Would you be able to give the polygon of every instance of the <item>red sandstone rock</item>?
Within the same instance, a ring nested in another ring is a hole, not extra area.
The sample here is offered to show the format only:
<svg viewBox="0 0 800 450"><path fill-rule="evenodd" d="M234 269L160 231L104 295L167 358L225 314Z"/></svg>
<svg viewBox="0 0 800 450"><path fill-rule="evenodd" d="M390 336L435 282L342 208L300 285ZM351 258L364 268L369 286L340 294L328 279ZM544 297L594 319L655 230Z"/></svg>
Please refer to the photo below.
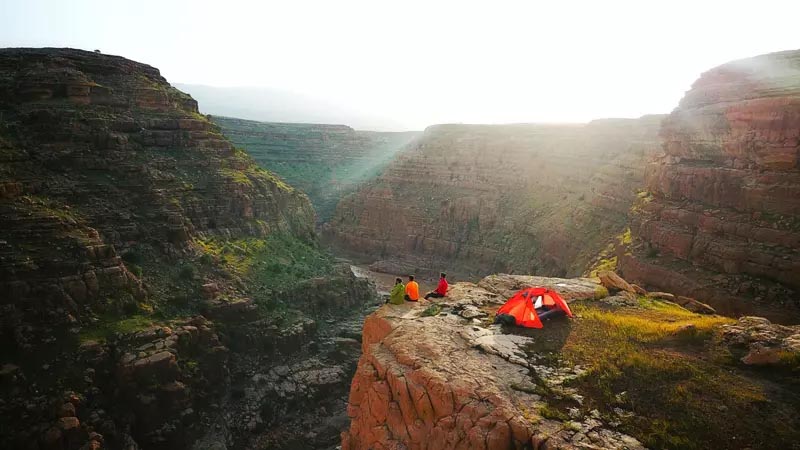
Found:
<svg viewBox="0 0 800 450"><path fill-rule="evenodd" d="M797 367L800 355L800 325L790 326L784 326L772 323L765 318L748 316L740 318L736 323L723 326L723 343L729 346L732 350L743 349L747 352L740 360L746 365L777 365L781 364L791 367Z"/></svg>
<svg viewBox="0 0 800 450"><path fill-rule="evenodd" d="M511 388L518 383L529 383L527 362L514 355L519 349L516 344L526 342L524 337L492 333L452 315L421 317L422 305L386 305L368 317L364 325L361 358L351 385L348 410L351 420L350 429L342 434L343 450L390 449L473 449L496 450L535 448L582 448L571 442L571 434L562 423L537 416L533 407L538 396ZM590 281L506 275L485 278L479 286L471 283L455 283L442 303L454 309L461 305L496 308L498 299L506 292L533 281L540 285L557 286L575 298L592 298L598 285ZM623 435L608 431L609 440L598 442L597 448L643 448L635 439L625 436L627 445L622 444Z"/></svg>
<svg viewBox="0 0 800 450"><path fill-rule="evenodd" d="M71 403L64 403L58 410L58 414L57 412L58 417L74 417L75 415L75 406Z"/></svg>
<svg viewBox="0 0 800 450"><path fill-rule="evenodd" d="M598 276L602 285L611 290L629 292L627 293L636 294L636 290L630 284L615 273L611 271L602 271L598 273Z"/></svg>
<svg viewBox="0 0 800 450"><path fill-rule="evenodd" d="M631 284L632 287L637 295L641 295L646 296L648 293L645 289L635 284Z"/></svg>
<svg viewBox="0 0 800 450"><path fill-rule="evenodd" d="M716 313L715 309L708 305L691 298L683 296L677 296L674 302L693 312L701 314L714 314Z"/></svg>
<svg viewBox="0 0 800 450"><path fill-rule="evenodd" d="M619 266L625 278L650 288L664 290L701 299L727 314L757 313L783 320L800 317L800 230L800 163L800 51L789 51L758 56L725 64L702 74L674 111L664 120L661 132L665 153L652 161L645 171L645 182L648 194L635 209L631 227L634 239L631 256L620 257ZM739 289L744 284L758 286L758 291Z"/></svg>

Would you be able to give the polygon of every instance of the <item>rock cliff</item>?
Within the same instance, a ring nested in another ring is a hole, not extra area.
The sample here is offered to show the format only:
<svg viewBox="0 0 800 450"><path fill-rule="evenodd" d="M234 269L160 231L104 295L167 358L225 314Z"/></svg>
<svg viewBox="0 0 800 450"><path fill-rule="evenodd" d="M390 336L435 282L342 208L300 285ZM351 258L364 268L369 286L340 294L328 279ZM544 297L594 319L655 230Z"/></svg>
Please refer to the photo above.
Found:
<svg viewBox="0 0 800 450"><path fill-rule="evenodd" d="M440 125L429 127L413 146L399 154L380 176L341 201L334 216L324 230L325 239L341 249L355 253L367 259L400 261L411 271L437 271L443 267L482 274L500 270L557 275L582 273L590 260L625 229L628 211L643 180L643 162L658 149L658 132L661 116L646 116L636 120L617 119L601 120L582 125Z"/></svg>
<svg viewBox="0 0 800 450"><path fill-rule="evenodd" d="M629 253L621 256L621 268L627 278L641 284L665 289L703 299L724 312L734 314L754 311L784 320L800 318L800 51L790 51L765 55L724 64L701 75L675 109L664 121L662 129L663 149L646 168L645 192L636 207L632 222L633 242Z"/></svg>
<svg viewBox="0 0 800 450"><path fill-rule="evenodd" d="M420 133L414 132L383 132L357 131L342 125L271 123L214 116L213 120L234 144L246 150L261 166L278 174L293 186L307 193L315 208L319 222L328 221L340 199L353 191L360 184L376 176L392 158Z"/></svg>
<svg viewBox="0 0 800 450"><path fill-rule="evenodd" d="M159 301L162 273L146 270L151 262L162 263L172 254L191 262L200 252L195 242L198 237L260 237L280 233L313 240L313 212L306 197L257 167L250 158L235 149L206 118L198 114L196 102L170 86L155 68L116 57L71 50L5 49L0 54L0 113L2 117L2 189L0 224L5 233L0 247L0 292L9 316L18 316L51 324L80 319L83 314L135 310L138 304ZM184 278L191 280L200 276L234 299L238 295L232 285L212 269L186 268ZM43 336L30 330L31 339Z"/></svg>
<svg viewBox="0 0 800 450"><path fill-rule="evenodd" d="M477 283L456 283L442 302L385 306L368 317L363 328L362 355L351 387L348 412L351 418L350 430L342 434L342 449L502 449L783 448L796 446L800 421L796 413L800 402L795 375L800 355L800 327L781 327L761 318L745 318L738 322L723 317L695 314L661 298L671 294L658 293L635 296L622 291L613 295L590 279L559 279L528 276L492 275ZM495 310L516 290L533 284L557 289L571 305L575 319L563 317L545 321L543 330L491 325ZM751 371L746 365L770 366L770 371Z"/></svg>
<svg viewBox="0 0 800 450"><path fill-rule="evenodd" d="M199 437L219 449L233 443L243 449L255 440L268 440L275 449L296 438L305 420L344 418L344 395L357 351L348 353L332 317L347 315L354 323L342 327L357 328L362 306L374 300L374 288L345 268L336 270L331 257L317 248L313 209L307 197L257 165L245 152L236 149L205 116L199 115L195 100L170 86L155 68L119 57L68 49L1 49L0 54L0 348L0 448L78 449L189 448ZM285 393L286 379L297 379L305 390L291 392L291 398L311 404L300 413L266 409L263 404ZM318 432L314 447L331 444L342 425L338 423ZM271 378L265 375L276 364L290 368ZM248 389L245 404L225 400ZM264 373L257 394L252 387L257 370ZM281 425L295 420L289 431Z"/></svg>

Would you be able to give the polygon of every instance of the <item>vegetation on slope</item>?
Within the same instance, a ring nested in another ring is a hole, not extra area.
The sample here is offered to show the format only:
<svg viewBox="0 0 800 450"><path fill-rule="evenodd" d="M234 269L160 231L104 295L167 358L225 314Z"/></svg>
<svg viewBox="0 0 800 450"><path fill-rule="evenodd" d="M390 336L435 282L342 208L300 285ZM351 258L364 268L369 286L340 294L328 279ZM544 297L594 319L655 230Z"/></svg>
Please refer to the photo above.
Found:
<svg viewBox="0 0 800 450"><path fill-rule="evenodd" d="M289 183L307 194L315 207L319 222L325 222L331 217L340 198L354 190L359 184L378 175L389 162L393 156L416 136L416 132L372 132L356 131L346 126L306 124L270 123L215 116L212 119L235 145L243 148L263 167L273 171Z"/></svg>

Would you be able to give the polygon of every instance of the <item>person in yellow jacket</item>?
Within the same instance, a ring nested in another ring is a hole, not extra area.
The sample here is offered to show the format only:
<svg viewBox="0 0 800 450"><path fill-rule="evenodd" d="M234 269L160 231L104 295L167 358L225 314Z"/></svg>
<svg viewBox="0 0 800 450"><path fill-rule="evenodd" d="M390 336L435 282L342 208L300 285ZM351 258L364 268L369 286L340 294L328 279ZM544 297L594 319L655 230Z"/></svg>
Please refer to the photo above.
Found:
<svg viewBox="0 0 800 450"><path fill-rule="evenodd" d="M404 302L405 287L403 284L401 278L396 278L396 282L391 291L390 292L389 303L397 305L405 303Z"/></svg>
<svg viewBox="0 0 800 450"><path fill-rule="evenodd" d="M404 297L406 301L410 301L415 302L419 300L419 287L418 283L414 280L414 276L409 274L408 278L409 280L405 287L405 295Z"/></svg>

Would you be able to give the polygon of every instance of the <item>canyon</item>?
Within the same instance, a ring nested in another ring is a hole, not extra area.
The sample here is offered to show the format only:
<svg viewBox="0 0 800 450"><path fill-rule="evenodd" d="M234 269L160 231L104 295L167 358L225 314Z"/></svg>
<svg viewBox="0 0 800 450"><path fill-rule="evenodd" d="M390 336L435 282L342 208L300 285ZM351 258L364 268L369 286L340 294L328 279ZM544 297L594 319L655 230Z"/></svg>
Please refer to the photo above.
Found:
<svg viewBox="0 0 800 450"><path fill-rule="evenodd" d="M156 68L116 56L70 49L0 49L0 442L0 447L49 450L146 449L318 449L795 448L799 440L800 296L800 51L779 52L727 63L702 74L671 114L627 119L600 119L584 124L434 125L421 132L369 132L341 125L264 122L200 114L196 100L169 84ZM545 321L543 330L494 325L496 309L518 289L543 285L561 292L575 315ZM435 275L445 269L454 282L440 301L384 305L385 292L397 274Z"/></svg>
<svg viewBox="0 0 800 450"><path fill-rule="evenodd" d="M496 272L533 273L551 275L581 275L597 255L621 236L627 227L627 214L643 182L645 161L657 152L660 144L658 133L662 116L646 116L639 119L615 119L599 120L583 125L440 125L429 127L408 150L401 152L379 177L366 183L353 194L342 199L333 218L323 227L323 237L335 248L376 262L378 268L388 261L401 272L437 273L442 270L467 276L478 276Z"/></svg>
<svg viewBox="0 0 800 450"><path fill-rule="evenodd" d="M785 323L800 319L800 238L798 224L800 132L800 52L790 51L755 57L722 65L703 74L669 116L601 120L582 125L443 125L429 127L410 148L399 153L383 173L340 201L334 216L322 229L324 239L336 248L390 272L434 274L444 270L468 279L498 272L567 276L589 274L598 268L618 268L625 277L645 287L696 297L731 315L756 313Z"/></svg>

